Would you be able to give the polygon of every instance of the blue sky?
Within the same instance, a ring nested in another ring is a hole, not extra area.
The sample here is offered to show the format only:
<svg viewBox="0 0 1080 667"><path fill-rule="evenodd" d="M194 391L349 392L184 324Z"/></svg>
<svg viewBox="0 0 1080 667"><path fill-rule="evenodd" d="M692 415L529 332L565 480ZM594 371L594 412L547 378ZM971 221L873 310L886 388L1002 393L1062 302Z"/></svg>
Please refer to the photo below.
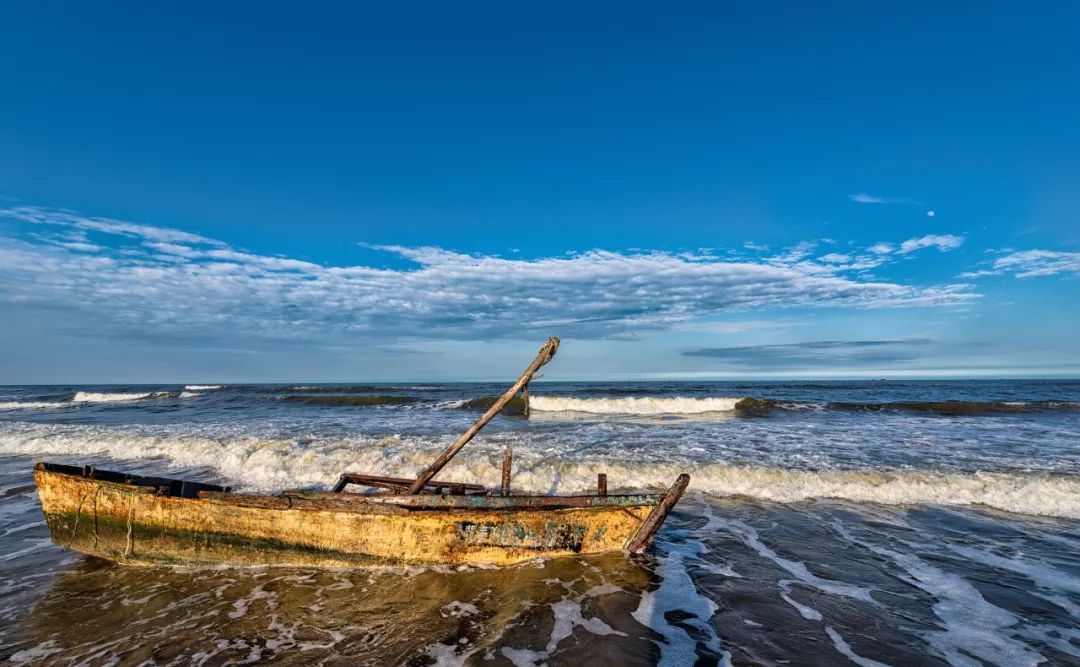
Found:
<svg viewBox="0 0 1080 667"><path fill-rule="evenodd" d="M1080 13L1076 3L910 3L455 3L325 3L247 5L27 3L0 8L0 295L0 383L498 378L514 373L547 335L563 336L559 378L1080 376L1076 337L1080 291L1080 54L1073 35Z"/></svg>

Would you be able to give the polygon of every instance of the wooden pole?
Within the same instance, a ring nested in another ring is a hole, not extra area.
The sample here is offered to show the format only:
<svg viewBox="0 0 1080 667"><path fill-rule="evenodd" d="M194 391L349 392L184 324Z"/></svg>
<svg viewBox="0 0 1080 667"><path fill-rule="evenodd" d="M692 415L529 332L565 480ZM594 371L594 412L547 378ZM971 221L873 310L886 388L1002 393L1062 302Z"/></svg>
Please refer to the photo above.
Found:
<svg viewBox="0 0 1080 667"><path fill-rule="evenodd" d="M420 493L423 488L490 420L494 418L509 401L531 380L534 373L541 367L550 361L557 351L560 340L556 337L551 337L539 351L536 357L511 388L500 397L458 440L439 456L433 464L422 471L406 493L412 495Z"/></svg>
<svg viewBox="0 0 1080 667"><path fill-rule="evenodd" d="M660 527L685 490L690 480L689 475L684 473L679 475L676 481L669 489L661 501L651 512L628 543L626 549L632 553L641 553L650 543L654 534Z"/></svg>
<svg viewBox="0 0 1080 667"><path fill-rule="evenodd" d="M507 447L504 451L502 466L502 475L501 492L502 496L506 497L510 495L510 486L512 459L512 451Z"/></svg>
<svg viewBox="0 0 1080 667"><path fill-rule="evenodd" d="M597 481L597 496L608 496L607 475L604 473L599 473Z"/></svg>

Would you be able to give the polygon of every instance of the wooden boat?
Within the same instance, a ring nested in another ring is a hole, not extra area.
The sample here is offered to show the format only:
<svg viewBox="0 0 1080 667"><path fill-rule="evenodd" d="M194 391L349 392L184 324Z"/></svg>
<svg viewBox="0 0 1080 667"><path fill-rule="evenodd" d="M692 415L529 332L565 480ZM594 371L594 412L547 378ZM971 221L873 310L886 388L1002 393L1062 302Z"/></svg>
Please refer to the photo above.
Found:
<svg viewBox="0 0 1080 667"><path fill-rule="evenodd" d="M535 558L594 553L623 549L634 553L644 550L689 483L688 475L680 475L666 494L608 494L606 475L599 475L597 494L568 496L517 495L510 492L511 454L504 453L502 487L494 491L475 484L435 481L435 474L518 392L524 390L535 371L555 354L559 340L553 337L518 381L460 439L414 480L344 473L332 491L286 491L275 496L236 493L223 486L38 462L34 478L54 543L86 554L126 564L205 564L340 567L417 563L477 563L510 564ZM366 493L348 492L353 484L377 491Z"/></svg>

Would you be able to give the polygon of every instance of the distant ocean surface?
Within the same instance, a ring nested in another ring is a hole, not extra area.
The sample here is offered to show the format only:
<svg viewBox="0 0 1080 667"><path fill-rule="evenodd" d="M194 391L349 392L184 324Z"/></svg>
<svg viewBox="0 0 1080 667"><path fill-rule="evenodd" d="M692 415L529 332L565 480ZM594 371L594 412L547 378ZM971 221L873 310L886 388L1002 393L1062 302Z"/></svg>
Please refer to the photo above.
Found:
<svg viewBox="0 0 1080 667"><path fill-rule="evenodd" d="M32 486L31 465L46 460L225 483L249 492L328 487L345 471L412 477L469 426L508 384L197 385L0 387L0 657L30 664L215 664L272 661L296 664L466 664L1067 665L1080 664L1080 381L975 381L536 383L527 417L519 401L487 427L439 477L497 486L503 448L514 450L514 490L550 493L591 491L603 471L612 490L659 489L689 471L691 486L649 555L545 560L507 569L433 568L326 572L280 569L131 569L105 565L51 545Z"/></svg>

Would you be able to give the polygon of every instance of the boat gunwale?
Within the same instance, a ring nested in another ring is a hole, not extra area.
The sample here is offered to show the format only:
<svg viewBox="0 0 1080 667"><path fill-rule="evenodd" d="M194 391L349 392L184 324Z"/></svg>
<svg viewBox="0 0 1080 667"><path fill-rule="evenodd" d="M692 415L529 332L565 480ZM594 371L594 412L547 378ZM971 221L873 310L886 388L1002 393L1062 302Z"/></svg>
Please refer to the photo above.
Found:
<svg viewBox="0 0 1080 667"><path fill-rule="evenodd" d="M434 509L504 509L509 510L624 507L631 506L655 506L663 500L665 494L612 494L603 496L592 494L560 495L467 495L433 494L417 495L382 493L378 494L340 493L320 491L287 491L282 496L314 501L329 500L347 500L343 496L351 496L350 501L402 507L411 510ZM220 496L232 494L214 494Z"/></svg>
<svg viewBox="0 0 1080 667"><path fill-rule="evenodd" d="M565 510L595 509L599 510L659 505L665 494L555 495L470 495L430 494L416 495L385 493L369 494L345 492L289 490L276 494L254 494L223 491L199 490L196 497L169 494L163 481L179 482L183 480L132 475L106 470L94 470L98 473L123 475L134 480L150 480L146 483L127 483L87 476L78 467L41 462L35 466L35 471L68 478L132 494L167 497L175 501L204 502L257 509L278 510L336 511L387 514L411 514L424 511L449 512L453 511L546 512Z"/></svg>

